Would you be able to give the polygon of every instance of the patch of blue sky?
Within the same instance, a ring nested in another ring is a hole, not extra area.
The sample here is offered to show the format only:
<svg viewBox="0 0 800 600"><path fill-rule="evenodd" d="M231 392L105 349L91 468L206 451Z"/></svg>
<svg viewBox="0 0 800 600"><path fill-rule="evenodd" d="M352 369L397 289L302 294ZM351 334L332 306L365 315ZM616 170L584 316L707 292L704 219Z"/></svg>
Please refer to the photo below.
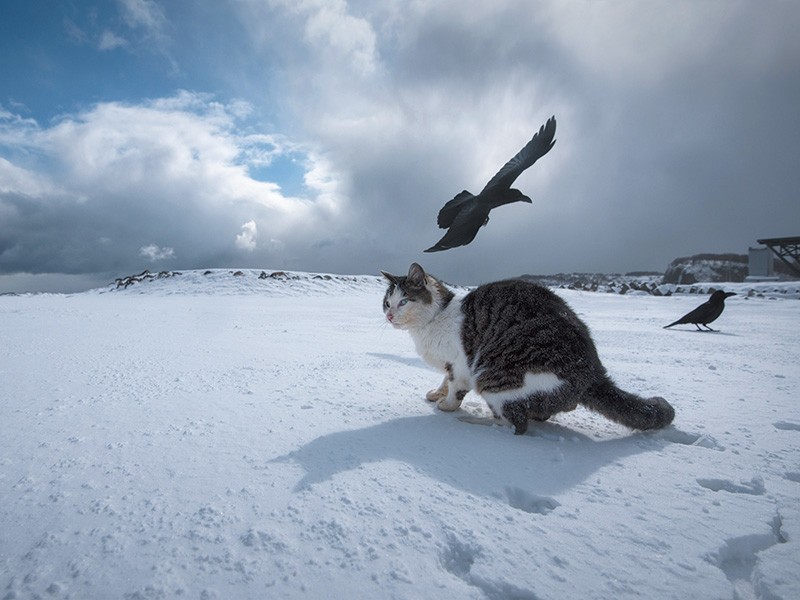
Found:
<svg viewBox="0 0 800 600"><path fill-rule="evenodd" d="M132 51L127 39L132 32L121 25L119 16L105 3L94 4L90 7L80 3L52 3L49 10L42 10L38 2L3 2L0 18L0 106L45 123L59 116L98 102L157 96L170 92L176 85L166 77L152 77L154 62L165 62L164 56L151 52ZM107 44L113 29L117 30L114 44Z"/></svg>
<svg viewBox="0 0 800 600"><path fill-rule="evenodd" d="M306 171L306 166L303 158L299 153L275 154L269 162L255 162L247 165L248 173L251 178L258 181L278 183L284 196L303 197L309 193L304 178Z"/></svg>

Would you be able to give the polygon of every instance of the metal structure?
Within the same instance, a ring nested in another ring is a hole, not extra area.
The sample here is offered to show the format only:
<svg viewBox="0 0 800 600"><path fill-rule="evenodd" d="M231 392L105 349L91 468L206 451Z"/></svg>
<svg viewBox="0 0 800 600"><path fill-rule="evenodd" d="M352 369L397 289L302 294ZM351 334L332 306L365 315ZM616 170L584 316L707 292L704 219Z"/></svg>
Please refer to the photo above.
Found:
<svg viewBox="0 0 800 600"><path fill-rule="evenodd" d="M757 240L758 243L768 246L776 256L796 274L800 277L800 236L795 237L763 239Z"/></svg>

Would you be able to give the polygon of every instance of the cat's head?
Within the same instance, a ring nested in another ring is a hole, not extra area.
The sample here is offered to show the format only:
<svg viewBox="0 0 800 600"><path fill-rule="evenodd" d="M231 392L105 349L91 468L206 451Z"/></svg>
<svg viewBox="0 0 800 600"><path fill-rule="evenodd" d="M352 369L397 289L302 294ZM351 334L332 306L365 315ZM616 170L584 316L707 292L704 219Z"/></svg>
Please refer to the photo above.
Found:
<svg viewBox="0 0 800 600"><path fill-rule="evenodd" d="M452 299L454 295L447 287L438 280L425 272L419 264L413 262L406 276L399 276L380 271L387 280L389 285L383 300L383 310L387 319L396 329L409 329L421 327L430 322Z"/></svg>

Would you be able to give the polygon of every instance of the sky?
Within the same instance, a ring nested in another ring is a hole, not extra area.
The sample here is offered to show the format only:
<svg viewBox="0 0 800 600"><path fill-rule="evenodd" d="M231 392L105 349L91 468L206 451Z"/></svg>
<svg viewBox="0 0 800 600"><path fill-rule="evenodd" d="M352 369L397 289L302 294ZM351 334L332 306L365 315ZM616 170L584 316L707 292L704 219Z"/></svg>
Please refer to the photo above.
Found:
<svg viewBox="0 0 800 600"><path fill-rule="evenodd" d="M404 273L413 260L448 282L472 284L529 273L662 271L676 257L708 252L745 252L761 238L800 235L800 35L800 3L790 1L682 0L627 1L521 0L349 0L137 0L46 2L6 0L0 6L0 291L83 290L135 272L216 268L258 268L351 274ZM552 114L557 118L556 146L514 183L534 201L499 207L471 245L433 254L422 253L445 233L435 225L439 207L465 188L476 194Z"/></svg>

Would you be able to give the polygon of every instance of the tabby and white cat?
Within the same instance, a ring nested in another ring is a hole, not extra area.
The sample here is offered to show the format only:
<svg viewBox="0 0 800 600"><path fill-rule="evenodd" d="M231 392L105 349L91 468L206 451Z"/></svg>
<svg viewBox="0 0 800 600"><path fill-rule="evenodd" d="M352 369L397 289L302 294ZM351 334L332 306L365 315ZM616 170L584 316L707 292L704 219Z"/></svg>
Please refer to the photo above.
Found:
<svg viewBox="0 0 800 600"><path fill-rule="evenodd" d="M427 393L427 399L446 411L458 410L467 391L474 390L481 395L497 418L503 418L514 426L516 435L526 433L529 420L544 421L557 412L573 410L580 404L630 428L643 430L660 428L672 423L674 408L661 397L644 398L621 390L612 381L601 363L587 327L561 298L547 288L519 280L508 280L483 285L466 294L458 295L414 262L405 277L382 272L389 283L383 302L386 319L395 327L409 332L421 357L429 364L445 373L442 385Z"/></svg>

